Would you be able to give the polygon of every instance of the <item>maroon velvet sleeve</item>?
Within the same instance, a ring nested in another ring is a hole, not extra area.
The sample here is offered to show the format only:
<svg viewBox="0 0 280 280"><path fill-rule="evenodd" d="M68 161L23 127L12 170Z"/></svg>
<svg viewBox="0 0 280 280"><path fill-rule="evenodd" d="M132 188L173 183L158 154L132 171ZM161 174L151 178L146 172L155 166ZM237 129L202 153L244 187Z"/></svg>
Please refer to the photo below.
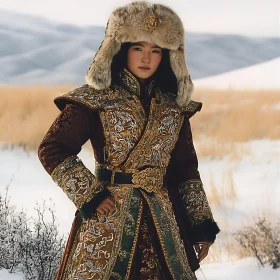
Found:
<svg viewBox="0 0 280 280"><path fill-rule="evenodd" d="M54 169L67 158L71 156L76 155L80 152L83 144L85 144L90 137L90 123L88 114L89 114L88 110L77 104L67 104L63 110L55 120L49 129L47 133L39 146L38 152L38 156L43 166L50 175Z"/></svg>
<svg viewBox="0 0 280 280"><path fill-rule="evenodd" d="M171 159L167 171L167 182L171 200L174 205L178 218L181 222L181 227L184 234L188 234L193 244L200 241L214 242L217 233L220 231L216 223L213 218L211 210L203 186L198 169L198 162L196 152L193 143L191 128L188 116L186 116L180 132L178 140L171 155Z"/></svg>
<svg viewBox="0 0 280 280"><path fill-rule="evenodd" d="M197 155L194 146L192 136L191 128L189 118L185 117L181 130L179 134L178 140L173 150L171 155L171 159L168 168L168 178L172 181L169 183L173 184L178 184L192 179L196 179L200 180L200 175L198 169L198 164Z"/></svg>

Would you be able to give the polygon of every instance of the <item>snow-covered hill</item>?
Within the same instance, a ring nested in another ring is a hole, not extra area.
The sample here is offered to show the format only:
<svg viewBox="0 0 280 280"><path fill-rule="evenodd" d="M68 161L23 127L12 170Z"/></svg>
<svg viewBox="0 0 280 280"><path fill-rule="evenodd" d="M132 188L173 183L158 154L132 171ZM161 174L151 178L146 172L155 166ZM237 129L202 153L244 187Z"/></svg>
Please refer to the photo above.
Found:
<svg viewBox="0 0 280 280"><path fill-rule="evenodd" d="M36 83L51 84L69 83L80 84L84 83L84 76L104 36L105 28L96 26L82 27L67 24L63 24L37 17L0 10L0 84L32 84ZM280 38L252 38L234 35L223 35L190 33L186 35L187 57L187 62L192 78L196 79L215 75L243 67L254 65L280 56Z"/></svg>
<svg viewBox="0 0 280 280"><path fill-rule="evenodd" d="M280 68L280 57L263 63L232 71L222 74L206 78L194 80L195 87L211 87L224 89L227 88L231 88L244 89L248 88L253 89L280 89L280 80L279 76Z"/></svg>

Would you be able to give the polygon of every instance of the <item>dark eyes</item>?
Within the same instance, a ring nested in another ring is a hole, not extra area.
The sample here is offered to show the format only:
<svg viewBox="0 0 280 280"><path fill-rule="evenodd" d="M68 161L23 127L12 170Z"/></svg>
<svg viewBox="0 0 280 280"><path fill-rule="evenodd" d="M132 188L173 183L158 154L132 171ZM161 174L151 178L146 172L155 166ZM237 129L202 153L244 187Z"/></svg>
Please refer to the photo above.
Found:
<svg viewBox="0 0 280 280"><path fill-rule="evenodd" d="M138 51L139 51L143 50L139 47L135 47L135 48L132 49ZM151 52L156 53L160 53L162 52L158 50L154 50Z"/></svg>

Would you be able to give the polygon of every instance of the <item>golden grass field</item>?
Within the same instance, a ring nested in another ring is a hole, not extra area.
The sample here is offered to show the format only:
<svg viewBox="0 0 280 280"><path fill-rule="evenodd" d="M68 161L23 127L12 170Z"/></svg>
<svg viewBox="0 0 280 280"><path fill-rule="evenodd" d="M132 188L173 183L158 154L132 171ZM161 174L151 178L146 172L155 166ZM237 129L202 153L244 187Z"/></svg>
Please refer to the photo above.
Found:
<svg viewBox="0 0 280 280"><path fill-rule="evenodd" d="M207 156L215 158L220 158L226 155L230 155L234 157L238 157L236 146L240 147L249 140L256 139L280 139L280 91L274 90L231 90L197 89L193 95L193 100L200 101L203 103L202 111L197 113L191 120L193 135L196 148L199 156ZM28 150L36 150L40 142L59 112L53 102L54 97L67 93L75 87L70 85L63 86L24 86L0 87L0 125L1 129L0 142L9 143L10 146L15 145L19 145ZM250 151L241 149L241 153L250 153Z"/></svg>
<svg viewBox="0 0 280 280"><path fill-rule="evenodd" d="M238 159L251 152L246 145L250 140L259 139L280 139L280 91L274 90L231 90L197 89L194 93L192 99L203 103L202 111L197 113L191 120L194 142L199 157L222 158L229 155L232 159ZM38 86L0 87L0 143L7 143L6 147L20 146L28 151L36 149L59 112L53 102L54 98L76 88L70 85L64 86ZM230 233L223 232L223 238L219 240L212 247L209 254L204 263L220 261L224 252L234 260L249 255L234 240ZM222 200L229 200L233 202L238 199L236 193L231 169L223 174L224 182L223 187L216 186L213 179L207 187L208 198L211 206L219 206ZM223 229L230 228L226 220L220 225Z"/></svg>

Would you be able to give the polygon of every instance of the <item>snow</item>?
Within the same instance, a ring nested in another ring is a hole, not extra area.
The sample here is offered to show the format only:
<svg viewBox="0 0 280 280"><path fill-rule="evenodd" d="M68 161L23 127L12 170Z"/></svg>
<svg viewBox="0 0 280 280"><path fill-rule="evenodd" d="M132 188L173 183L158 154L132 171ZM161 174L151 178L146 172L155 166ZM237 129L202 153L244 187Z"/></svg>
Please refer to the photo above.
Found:
<svg viewBox="0 0 280 280"><path fill-rule="evenodd" d="M220 159L199 158L199 169L207 194L212 195L209 182L212 173L216 187L222 192L223 184L223 173L231 170L237 199L233 201L229 198L220 204L212 206L214 216L223 231L217 238L221 240L226 232L231 232L239 228L244 223L249 224L253 222L253 217L265 214L275 221L280 219L280 169L280 141L267 140L256 140L243 144L242 147L248 148L251 152L239 160L232 160L228 157ZM55 205L57 219L61 233L67 235L71 226L75 211L74 205L52 180L40 163L35 152L27 153L18 147L13 150L4 149L0 152L1 156L0 171L0 190L2 194L12 178L8 194L11 198L11 204L15 204L20 209L26 209L28 215L35 215L34 208L37 200L39 204L44 199L49 201L50 197ZM267 279L272 280L280 279L280 270L274 270L270 267L260 268L254 258L243 259L238 261L229 261L229 257L223 257L220 263L208 264L202 264L202 269L207 279L220 280ZM92 151L83 148L79 156L87 167L92 171L94 170L94 161ZM0 279L13 280L21 280L20 275L8 275L5 271L0 270ZM205 280L200 269L197 273L198 280ZM226 220L228 227L223 225Z"/></svg>
<svg viewBox="0 0 280 280"><path fill-rule="evenodd" d="M230 262L202 265L200 269L196 272L197 280L205 280L205 278L208 280L263 280L280 280L280 269L275 270L267 266L263 268L259 266L253 258L247 258L238 261L234 261ZM24 280L24 276L20 273L16 273L10 274L7 270L3 269L0 272L0 280Z"/></svg>
<svg viewBox="0 0 280 280"><path fill-rule="evenodd" d="M279 57L272 60L262 63L257 64L252 66L232 71L218 75L201 79L194 80L194 85L197 87L211 87L223 89L223 88L252 89L280 89L280 80L278 75L280 68L280 57Z"/></svg>
<svg viewBox="0 0 280 280"><path fill-rule="evenodd" d="M196 272L198 280L205 280L201 271L202 270L207 280L265 280L263 279L272 280L280 280L280 269L274 270L268 266L263 268L258 265L255 259L251 258L247 258L237 261L227 262L223 263L219 263L203 265L201 269Z"/></svg>
<svg viewBox="0 0 280 280"><path fill-rule="evenodd" d="M24 275L20 273L9 273L7 270L3 269L1 270L0 268L0 279L3 280L24 280Z"/></svg>

